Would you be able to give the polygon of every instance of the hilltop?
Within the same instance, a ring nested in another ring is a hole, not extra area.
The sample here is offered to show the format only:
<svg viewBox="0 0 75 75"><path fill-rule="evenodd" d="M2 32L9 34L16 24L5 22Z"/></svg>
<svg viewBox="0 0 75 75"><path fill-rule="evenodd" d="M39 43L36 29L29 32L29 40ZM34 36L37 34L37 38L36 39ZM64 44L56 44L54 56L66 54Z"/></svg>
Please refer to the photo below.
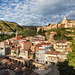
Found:
<svg viewBox="0 0 75 75"><path fill-rule="evenodd" d="M40 29L45 30L47 31L51 29L64 28L71 28L75 27L75 20L70 20L65 17L64 17L62 21L61 22L57 24L55 23L49 24L43 27L38 27L37 29L37 33Z"/></svg>
<svg viewBox="0 0 75 75"><path fill-rule="evenodd" d="M0 30L5 31L7 31L10 32L8 31L15 32L17 29L18 31L23 29L21 26L14 22L9 22L0 20Z"/></svg>
<svg viewBox="0 0 75 75"><path fill-rule="evenodd" d="M21 26L18 24L14 22L9 22L0 20L0 31L5 32L14 32L18 31L19 33L19 35L23 35L23 37L28 36L32 36L36 35L37 27L39 26Z"/></svg>
<svg viewBox="0 0 75 75"><path fill-rule="evenodd" d="M48 41L52 43L53 44L58 40L63 40L72 41L70 42L75 43L75 20L71 20L67 19L66 18L65 16L64 19L58 24L55 23L47 25L48 26L42 27L38 27L37 29L37 33L40 34L45 35Z"/></svg>
<svg viewBox="0 0 75 75"><path fill-rule="evenodd" d="M35 29L39 26L23 26L25 25L21 26L18 24L14 22L12 22L4 21L0 20L0 30L5 31L10 31L15 32L16 31L20 31L24 29L25 30L37 30Z"/></svg>

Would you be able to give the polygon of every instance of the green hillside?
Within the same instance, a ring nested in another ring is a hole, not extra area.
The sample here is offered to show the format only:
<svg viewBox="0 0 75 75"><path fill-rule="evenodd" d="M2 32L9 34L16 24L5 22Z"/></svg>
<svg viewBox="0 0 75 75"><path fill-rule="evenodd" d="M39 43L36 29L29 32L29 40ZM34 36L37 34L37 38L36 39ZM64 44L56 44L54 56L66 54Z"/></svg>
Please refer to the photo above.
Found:
<svg viewBox="0 0 75 75"><path fill-rule="evenodd" d="M24 36L22 37L31 36L35 36L37 31L37 26L22 26L23 30L19 31L19 34L22 35Z"/></svg>
<svg viewBox="0 0 75 75"><path fill-rule="evenodd" d="M23 28L16 23L14 22L9 22L0 20L0 30L5 31L10 31L15 32L17 29L19 31L23 29Z"/></svg>
<svg viewBox="0 0 75 75"><path fill-rule="evenodd" d="M58 29L52 29L47 32L50 33L52 31L58 32L56 33L58 34L54 35L54 39L57 40L65 40L70 41L74 43L75 43L75 28L62 28Z"/></svg>
<svg viewBox="0 0 75 75"><path fill-rule="evenodd" d="M9 22L0 20L0 30L3 31L10 32L14 32L18 31L19 33L19 35L23 35L23 37L28 36L35 36L36 35L37 27L38 26L21 26L18 24L14 22Z"/></svg>

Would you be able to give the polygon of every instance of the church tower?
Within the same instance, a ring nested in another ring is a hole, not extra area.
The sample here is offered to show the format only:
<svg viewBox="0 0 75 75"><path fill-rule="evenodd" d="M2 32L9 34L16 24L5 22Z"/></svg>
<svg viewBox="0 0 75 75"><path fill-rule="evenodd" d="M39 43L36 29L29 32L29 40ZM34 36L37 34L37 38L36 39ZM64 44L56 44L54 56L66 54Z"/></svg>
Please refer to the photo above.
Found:
<svg viewBox="0 0 75 75"><path fill-rule="evenodd" d="M16 31L16 40L18 40L18 31Z"/></svg>

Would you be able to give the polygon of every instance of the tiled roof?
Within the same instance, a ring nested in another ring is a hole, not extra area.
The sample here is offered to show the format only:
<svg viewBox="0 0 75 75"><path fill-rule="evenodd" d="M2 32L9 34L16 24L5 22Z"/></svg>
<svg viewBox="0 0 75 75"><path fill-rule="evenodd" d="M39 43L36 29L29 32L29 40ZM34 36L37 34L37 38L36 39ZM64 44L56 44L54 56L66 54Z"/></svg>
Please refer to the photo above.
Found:
<svg viewBox="0 0 75 75"><path fill-rule="evenodd" d="M50 45L52 43L44 43L41 45Z"/></svg>
<svg viewBox="0 0 75 75"><path fill-rule="evenodd" d="M47 54L57 55L61 52L56 51L49 51L44 54Z"/></svg>
<svg viewBox="0 0 75 75"><path fill-rule="evenodd" d="M31 41L22 41L22 43L29 43Z"/></svg>
<svg viewBox="0 0 75 75"><path fill-rule="evenodd" d="M64 52L72 52L72 51L71 47L66 47L66 51Z"/></svg>
<svg viewBox="0 0 75 75"><path fill-rule="evenodd" d="M56 57L54 56L49 56L47 57L58 58L56 55Z"/></svg>
<svg viewBox="0 0 75 75"><path fill-rule="evenodd" d="M1 42L5 42L7 41L3 41Z"/></svg>
<svg viewBox="0 0 75 75"><path fill-rule="evenodd" d="M26 40L26 38L22 38L22 40Z"/></svg>
<svg viewBox="0 0 75 75"><path fill-rule="evenodd" d="M66 55L67 54L61 52L58 54L62 55Z"/></svg>
<svg viewBox="0 0 75 75"><path fill-rule="evenodd" d="M38 47L41 47L43 45L41 44L38 44L34 46Z"/></svg>
<svg viewBox="0 0 75 75"><path fill-rule="evenodd" d="M59 61L65 61L65 59L60 59L59 57Z"/></svg>
<svg viewBox="0 0 75 75"><path fill-rule="evenodd" d="M44 50L46 49L40 48L37 50Z"/></svg>
<svg viewBox="0 0 75 75"><path fill-rule="evenodd" d="M40 39L37 41L45 41L45 39Z"/></svg>
<svg viewBox="0 0 75 75"><path fill-rule="evenodd" d="M59 43L65 43L66 41L67 40L62 41L62 40L56 42Z"/></svg>

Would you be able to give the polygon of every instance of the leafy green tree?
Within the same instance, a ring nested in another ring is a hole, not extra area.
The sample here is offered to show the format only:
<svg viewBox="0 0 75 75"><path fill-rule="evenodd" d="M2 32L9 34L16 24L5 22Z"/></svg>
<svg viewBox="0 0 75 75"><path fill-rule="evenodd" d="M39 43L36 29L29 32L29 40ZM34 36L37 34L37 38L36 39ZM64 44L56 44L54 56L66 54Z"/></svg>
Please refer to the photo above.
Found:
<svg viewBox="0 0 75 75"><path fill-rule="evenodd" d="M42 35L42 29L40 29L38 33L38 34Z"/></svg>
<svg viewBox="0 0 75 75"><path fill-rule="evenodd" d="M1 41L14 37L16 35L14 33L10 35L6 34L2 33L4 34L0 34L0 41Z"/></svg>
<svg viewBox="0 0 75 75"><path fill-rule="evenodd" d="M57 64L58 68L59 72L60 70L60 75L75 75L75 68L74 70L73 66L69 66L68 63L68 61L63 61L65 62L60 62Z"/></svg>
<svg viewBox="0 0 75 75"><path fill-rule="evenodd" d="M38 33L39 34L45 36L45 32L47 31L43 30L41 29L43 28L41 28Z"/></svg>
<svg viewBox="0 0 75 75"><path fill-rule="evenodd" d="M72 49L72 52L69 52L68 56L67 57L69 62L74 68L75 70L75 44L73 44L71 45Z"/></svg>

